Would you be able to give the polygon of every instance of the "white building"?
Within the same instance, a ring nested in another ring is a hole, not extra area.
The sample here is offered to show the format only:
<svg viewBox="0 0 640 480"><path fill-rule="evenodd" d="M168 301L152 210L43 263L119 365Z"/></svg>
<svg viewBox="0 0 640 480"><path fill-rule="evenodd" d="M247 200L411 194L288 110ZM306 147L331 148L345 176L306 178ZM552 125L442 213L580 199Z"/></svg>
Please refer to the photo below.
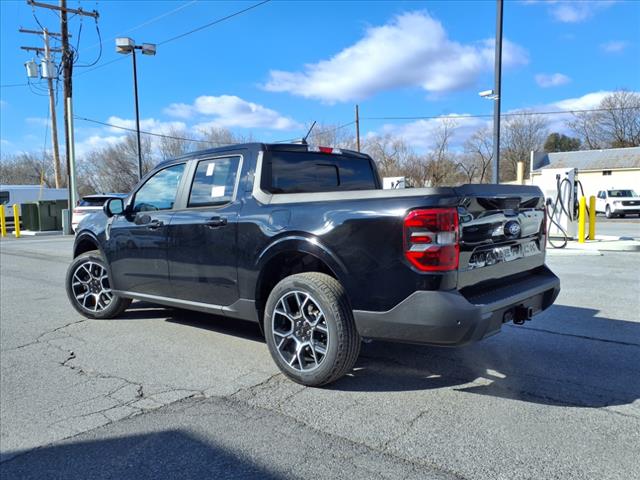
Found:
<svg viewBox="0 0 640 480"><path fill-rule="evenodd" d="M640 193L640 147L614 149L548 153L542 152L532 152L531 159L531 182L535 183L533 179L536 175L540 175L543 168L578 168L578 179L582 183L586 196L596 195L599 190L629 188Z"/></svg>

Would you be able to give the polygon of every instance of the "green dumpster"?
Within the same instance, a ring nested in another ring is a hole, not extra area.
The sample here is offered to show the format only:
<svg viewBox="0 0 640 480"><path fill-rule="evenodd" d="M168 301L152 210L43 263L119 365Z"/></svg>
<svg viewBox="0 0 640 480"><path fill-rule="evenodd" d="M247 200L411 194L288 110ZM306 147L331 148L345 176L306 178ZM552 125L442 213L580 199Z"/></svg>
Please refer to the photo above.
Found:
<svg viewBox="0 0 640 480"><path fill-rule="evenodd" d="M39 207L40 231L62 230L62 209L66 208L67 204L67 200L42 200L37 202Z"/></svg>
<svg viewBox="0 0 640 480"><path fill-rule="evenodd" d="M20 205L21 215L21 225L24 230L38 231L40 230L40 226L39 205L35 202L30 203L23 203Z"/></svg>
<svg viewBox="0 0 640 480"><path fill-rule="evenodd" d="M67 200L41 200L36 202L21 204L22 216L21 220L24 229L34 231L51 231L62 230L62 210L67 208Z"/></svg>

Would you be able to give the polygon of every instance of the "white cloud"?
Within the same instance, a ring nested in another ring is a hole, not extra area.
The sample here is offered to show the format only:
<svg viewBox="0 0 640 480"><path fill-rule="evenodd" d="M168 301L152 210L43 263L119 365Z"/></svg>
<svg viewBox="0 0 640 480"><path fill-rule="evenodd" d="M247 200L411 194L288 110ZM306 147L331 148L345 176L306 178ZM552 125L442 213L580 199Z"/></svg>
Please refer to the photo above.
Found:
<svg viewBox="0 0 640 480"><path fill-rule="evenodd" d="M125 137L124 135L120 135L116 136L112 135L92 135L80 141L76 141L75 146L76 155L82 158L85 154L94 150L99 150L107 147L112 146L124 141Z"/></svg>
<svg viewBox="0 0 640 480"><path fill-rule="evenodd" d="M143 131L159 134L165 134L173 130L182 130L186 129L186 123L178 121L163 122L153 118L149 118L140 120L140 129ZM108 130L115 133L123 133L127 132L123 128L134 130L136 129L136 124L134 119L125 119L115 116L110 116L106 122L115 126L108 127Z"/></svg>
<svg viewBox="0 0 640 480"><path fill-rule="evenodd" d="M554 2L550 9L550 13L555 20L564 23L579 23L588 20L598 12L607 8L616 2L612 0L590 1L582 1L570 0L572 1Z"/></svg>
<svg viewBox="0 0 640 480"><path fill-rule="evenodd" d="M552 74L538 74L534 77L538 85L544 88L553 87L563 85L568 83L572 80L567 76L560 73L556 73Z"/></svg>
<svg viewBox="0 0 640 480"><path fill-rule="evenodd" d="M303 71L291 72L271 69L269 81L263 86L267 91L286 92L308 98L313 98L332 103L363 99L382 91L397 88L418 86L431 93L447 92L471 86L476 82L480 74L491 69L494 55L494 40L490 39L470 44L463 44L450 40L442 24L424 12L410 12L396 16L388 24L368 28L363 38L327 60L305 65ZM503 42L503 62L506 67L528 63L528 56L524 49L508 41Z"/></svg>
<svg viewBox="0 0 640 480"><path fill-rule="evenodd" d="M607 53L620 53L626 49L629 45L629 43L625 41L610 41L604 43L600 45L601 50Z"/></svg>
<svg viewBox="0 0 640 480"><path fill-rule="evenodd" d="M599 91L597 92L592 92L579 97L571 98L558 101L551 104L554 109L557 109L571 111L597 108L604 97L613 93L612 91Z"/></svg>
<svg viewBox="0 0 640 480"><path fill-rule="evenodd" d="M450 119L453 123L453 131L450 146L453 150L460 150L465 140L481 127L492 125L491 119L472 117L467 114L450 114L436 118L422 119L402 124L385 124L376 132L369 132L367 136L373 136L377 134L391 134L405 139L409 145L419 151L428 149L433 146L434 140L438 129L441 128L443 120Z"/></svg>
<svg viewBox="0 0 640 480"><path fill-rule="evenodd" d="M247 101L232 95L223 95L219 96L201 96L195 99L194 104L175 103L170 105L163 111L169 115L185 119L199 116L203 121L194 127L197 128L202 125L222 127L262 128L276 130L291 130L300 128L300 124L288 117L282 115L276 111L255 103Z"/></svg>
<svg viewBox="0 0 640 480"><path fill-rule="evenodd" d="M25 119L26 123L37 126L43 126L48 127L51 121L47 118L41 117L28 117L26 118Z"/></svg>

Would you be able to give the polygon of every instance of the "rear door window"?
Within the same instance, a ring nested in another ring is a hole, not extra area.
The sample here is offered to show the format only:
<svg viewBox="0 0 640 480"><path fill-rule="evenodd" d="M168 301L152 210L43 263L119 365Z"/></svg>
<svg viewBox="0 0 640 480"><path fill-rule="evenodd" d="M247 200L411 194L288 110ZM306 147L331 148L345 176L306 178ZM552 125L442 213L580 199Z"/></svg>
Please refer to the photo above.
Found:
<svg viewBox="0 0 640 480"><path fill-rule="evenodd" d="M274 151L266 156L266 170L262 187L271 193L304 193L377 189L377 182L373 169L368 158L354 157L343 155L306 152Z"/></svg>
<svg viewBox="0 0 640 480"><path fill-rule="evenodd" d="M213 206L223 205L233 201L240 163L240 156L227 157L203 160L198 163L190 192L188 207Z"/></svg>

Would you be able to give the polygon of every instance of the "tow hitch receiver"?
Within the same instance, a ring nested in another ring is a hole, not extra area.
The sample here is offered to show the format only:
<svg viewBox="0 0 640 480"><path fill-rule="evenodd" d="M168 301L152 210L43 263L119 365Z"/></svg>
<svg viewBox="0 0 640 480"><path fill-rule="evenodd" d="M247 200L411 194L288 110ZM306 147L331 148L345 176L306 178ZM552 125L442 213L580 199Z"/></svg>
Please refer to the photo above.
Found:
<svg viewBox="0 0 640 480"><path fill-rule="evenodd" d="M533 307L525 307L523 304L512 309L507 310L504 314L503 318L503 322L513 321L514 324L519 325L523 325L527 321L532 319L533 313Z"/></svg>

